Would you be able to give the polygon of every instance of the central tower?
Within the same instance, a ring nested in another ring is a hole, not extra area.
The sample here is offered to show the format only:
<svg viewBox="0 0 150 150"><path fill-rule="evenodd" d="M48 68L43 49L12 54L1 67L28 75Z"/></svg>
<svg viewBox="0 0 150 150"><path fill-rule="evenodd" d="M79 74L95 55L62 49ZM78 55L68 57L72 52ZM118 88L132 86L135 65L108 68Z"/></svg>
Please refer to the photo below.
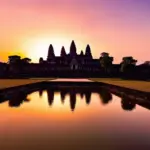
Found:
<svg viewBox="0 0 150 150"><path fill-rule="evenodd" d="M47 62L48 61L49 61L55 58L54 49L51 43L48 50Z"/></svg>
<svg viewBox="0 0 150 150"><path fill-rule="evenodd" d="M74 40L71 42L70 49L70 55L71 57L75 57L77 54L76 50L76 46Z"/></svg>

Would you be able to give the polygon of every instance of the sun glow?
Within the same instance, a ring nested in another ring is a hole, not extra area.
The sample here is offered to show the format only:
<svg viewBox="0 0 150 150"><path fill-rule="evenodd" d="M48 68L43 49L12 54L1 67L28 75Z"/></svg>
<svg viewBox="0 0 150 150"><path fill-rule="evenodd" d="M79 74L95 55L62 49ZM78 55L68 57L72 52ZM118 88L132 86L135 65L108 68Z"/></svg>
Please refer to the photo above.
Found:
<svg viewBox="0 0 150 150"><path fill-rule="evenodd" d="M61 47L64 46L65 46L66 52L69 52L69 48L71 41L65 38L60 38L55 37L51 38L34 38L31 40L26 40L26 42L24 42L23 47L23 48L26 52L27 53L27 57L31 58L33 62L38 62L39 58L42 57L45 59L47 58L48 50L49 45L52 44L54 48L55 55L58 56L60 55Z"/></svg>

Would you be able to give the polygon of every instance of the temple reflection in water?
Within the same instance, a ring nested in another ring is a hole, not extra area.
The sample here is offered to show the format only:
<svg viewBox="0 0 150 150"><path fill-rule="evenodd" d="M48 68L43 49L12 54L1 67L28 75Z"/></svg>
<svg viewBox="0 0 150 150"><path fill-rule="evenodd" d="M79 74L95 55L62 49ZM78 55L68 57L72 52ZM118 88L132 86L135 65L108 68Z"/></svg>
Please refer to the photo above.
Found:
<svg viewBox="0 0 150 150"><path fill-rule="evenodd" d="M109 87L95 84L85 83L81 86L77 83L72 83L71 87L69 82L62 85L61 87L58 81L57 85L46 83L33 86L20 88L9 91L6 90L0 93L0 134L1 132L0 141L0 148L5 150L6 149L20 150L33 149L42 150L46 148L47 150L52 149L61 150L59 149L73 150L82 149L93 150L93 145L98 149L110 150L114 149L118 150L140 149L145 149L144 144L150 149L149 138L150 140L150 133L149 128L150 124L148 121L150 118L149 112L150 108L150 103L148 95L139 95L123 89L109 86Z"/></svg>
<svg viewBox="0 0 150 150"><path fill-rule="evenodd" d="M59 93L60 93L61 103L63 106L66 100L66 96L69 96L70 109L71 111L75 111L77 99L77 94L81 95L80 96L80 100L84 98L86 104L88 105L91 103L91 97L94 93L99 95L99 100L101 103L101 104L105 106L113 100L113 95L110 90L104 88L98 87L93 88L87 87L68 87L50 88L49 87L47 88L40 89L37 91L32 90L29 92L20 92L15 91L9 95L9 94L6 96L1 95L0 102L1 103L2 103L8 100L8 103L9 107L18 107L22 105L24 104L22 103L28 103L30 102L29 95L30 95L34 92L39 92L39 97L43 98L43 93L46 92L47 94L47 99L49 106L52 106L55 100L55 96L56 92ZM121 98L120 105L123 110L130 111L136 108L136 104L139 104L144 107L149 109L150 108L150 104L143 101L143 103L139 103L136 99L137 98L132 98L128 96L128 93L122 94L124 95L118 94L120 90L118 90L116 95ZM93 102L94 100L94 99L92 100Z"/></svg>

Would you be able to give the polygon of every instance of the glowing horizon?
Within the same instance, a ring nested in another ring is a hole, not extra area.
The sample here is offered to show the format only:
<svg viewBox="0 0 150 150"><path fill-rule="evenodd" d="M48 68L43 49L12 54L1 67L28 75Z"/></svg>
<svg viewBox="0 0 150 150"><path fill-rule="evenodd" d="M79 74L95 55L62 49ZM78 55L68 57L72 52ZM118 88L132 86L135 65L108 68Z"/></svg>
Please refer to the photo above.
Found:
<svg viewBox="0 0 150 150"><path fill-rule="evenodd" d="M29 58L32 58L32 54L34 57L33 61L36 62L38 62L40 57L42 57L46 60L47 58L49 45L52 44L54 48L55 57L56 56L60 56L62 46L64 46L66 51L66 53L70 54L69 53L70 49L70 45L72 40L68 40L64 38L53 38L43 37L40 41L40 38L35 38L31 40L27 40L25 44L24 42L24 46L23 44L24 49L28 49L29 50L28 54ZM83 45L82 43L78 43L78 45L81 45L79 46L83 48L80 50L77 48L79 54L82 49L84 52L87 45ZM51 42L51 43L49 42L50 40ZM69 41L71 42L68 42ZM75 43L76 45L76 42Z"/></svg>
<svg viewBox="0 0 150 150"><path fill-rule="evenodd" d="M150 2L139 0L121 0L123 1L115 0L78 0L74 1L64 0L26 0L0 0L0 19L1 23L0 30L0 53L1 51L0 61L7 61L9 55L20 55L23 57L27 57L31 58L33 62L38 60L42 56L45 60L49 44L53 44L57 56L59 53L63 45L68 53L71 40L75 41L78 53L82 50L84 51L87 44L91 45L91 50L94 58L99 58L101 52L107 52L114 57L114 63L120 63L123 56L133 56L140 63L150 59L149 55L150 43L149 45L150 33L149 27L150 25L150 17L149 19L150 12L149 8Z"/></svg>

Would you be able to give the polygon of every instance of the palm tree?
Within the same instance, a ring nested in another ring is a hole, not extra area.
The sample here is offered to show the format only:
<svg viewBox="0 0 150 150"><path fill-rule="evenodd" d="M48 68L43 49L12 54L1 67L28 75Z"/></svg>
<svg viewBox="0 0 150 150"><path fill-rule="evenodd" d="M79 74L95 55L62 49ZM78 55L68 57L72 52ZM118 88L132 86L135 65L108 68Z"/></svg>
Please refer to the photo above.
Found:
<svg viewBox="0 0 150 150"><path fill-rule="evenodd" d="M22 61L21 62L24 64L28 64L32 61L31 60L30 58L24 58L20 60Z"/></svg>
<svg viewBox="0 0 150 150"><path fill-rule="evenodd" d="M112 65L113 59L113 57L111 57L110 58L109 53L104 52L102 53L101 54L101 55L99 59L100 59L100 63L102 68L104 69L106 73L110 73Z"/></svg>
<svg viewBox="0 0 150 150"><path fill-rule="evenodd" d="M129 57L123 57L122 61L120 65L121 65L120 72L122 73L122 77L125 79L134 78L136 77L137 78L139 74L137 74L137 71L135 67L137 60L133 59L133 57L131 56Z"/></svg>
<svg viewBox="0 0 150 150"><path fill-rule="evenodd" d="M128 69L132 66L135 67L137 60L133 59L133 57L131 56L127 57L123 57L121 64L121 69L120 70L121 72L125 72L129 70Z"/></svg>

